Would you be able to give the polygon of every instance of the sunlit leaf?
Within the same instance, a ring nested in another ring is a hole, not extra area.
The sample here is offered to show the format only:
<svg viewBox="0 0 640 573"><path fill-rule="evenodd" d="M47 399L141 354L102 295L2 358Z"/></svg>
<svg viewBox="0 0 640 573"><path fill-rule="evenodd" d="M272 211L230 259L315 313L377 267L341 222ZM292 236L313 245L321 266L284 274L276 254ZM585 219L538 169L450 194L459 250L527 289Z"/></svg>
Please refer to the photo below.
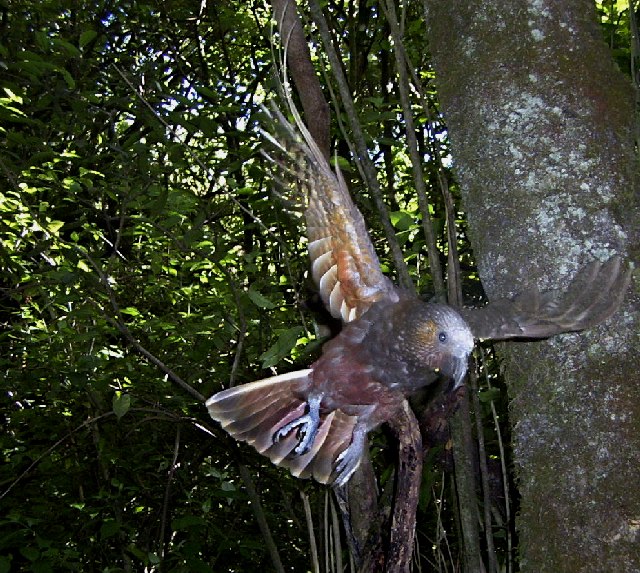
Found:
<svg viewBox="0 0 640 573"><path fill-rule="evenodd" d="M252 288L250 288L247 293L252 302L257 306L261 308L268 309L273 309L276 305L266 297L257 291Z"/></svg>
<svg viewBox="0 0 640 573"><path fill-rule="evenodd" d="M112 404L113 410L117 418L120 420L129 410L131 402L131 398L130 394L117 392L116 393L113 398Z"/></svg>
<svg viewBox="0 0 640 573"><path fill-rule="evenodd" d="M275 365L284 358L289 355L296 344L297 340L304 330L300 325L284 331L280 334L276 343L260 356L262 360L262 368L267 368Z"/></svg>

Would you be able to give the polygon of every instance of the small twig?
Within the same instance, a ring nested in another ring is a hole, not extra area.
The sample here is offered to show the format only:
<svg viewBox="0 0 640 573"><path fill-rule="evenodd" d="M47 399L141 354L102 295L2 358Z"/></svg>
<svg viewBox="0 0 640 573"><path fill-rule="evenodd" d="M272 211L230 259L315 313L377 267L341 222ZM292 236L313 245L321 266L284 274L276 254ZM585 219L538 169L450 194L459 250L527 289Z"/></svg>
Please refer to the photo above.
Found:
<svg viewBox="0 0 640 573"><path fill-rule="evenodd" d="M340 535L340 529L338 515L333 502L330 506L331 518L331 525L333 554L335 558L335 572L340 573L343 571L342 554L342 549Z"/></svg>
<svg viewBox="0 0 640 573"><path fill-rule="evenodd" d="M134 337L122 319L120 309L115 294L109 282L108 278L102 269L93 259L85 248L77 244L68 242L62 239L58 236L55 236L55 240L60 244L78 253L83 259L87 261L97 274L100 283L106 291L110 305L116 317L106 316L107 320L116 327L131 344L134 348L152 363L160 368L168 377L168 378L181 387L201 402L205 402L205 397L178 376L161 361L142 346ZM46 239L53 239L54 236L32 211L31 215L38 224ZM17 187L18 192L21 189ZM0 161L0 169L2 164Z"/></svg>
<svg viewBox="0 0 640 573"><path fill-rule="evenodd" d="M273 564L276 571L284 573L284 569L279 554L278 550L270 530L261 501L250 472L246 465L238 461L237 463L241 479L244 484L251 502L251 507L271 558ZM218 265L219 270L224 274L230 284L239 314L238 319L240 323L239 337L229 381L230 387L234 385L244 346L244 339L246 335L247 326L238 292L233 278L223 265Z"/></svg>
<svg viewBox="0 0 640 573"><path fill-rule="evenodd" d="M459 407L451 422L452 437L454 443L453 452L455 472L455 486L458 502L457 506L465 566L468 571L484 571L484 566L482 559L478 519L478 503L476 495L476 483L475 474L472 462L475 447L471 430L470 415L470 408L468 392L464 392L460 397Z"/></svg>
<svg viewBox="0 0 640 573"><path fill-rule="evenodd" d="M441 485L439 495L433 490L434 503L436 510L436 539L434 543L435 558L437 562L435 569L439 570L446 569L447 557L450 563L455 563L452 556L442 515L443 511L443 501L445 498L445 492L446 474L443 470L442 474ZM442 546L443 542L447 552L447 556L445 556Z"/></svg>
<svg viewBox="0 0 640 573"><path fill-rule="evenodd" d="M117 318L106 316L107 320L116 327L130 344L151 363L155 365L166 374L169 379L181 387L201 402L205 402L205 397L181 378L160 360L147 350L137 341L121 318L121 311L114 292L110 285L107 277L102 270L84 248L74 244L69 245L86 259L96 272L104 289L105 289L111 306Z"/></svg>
<svg viewBox="0 0 640 573"><path fill-rule="evenodd" d="M105 418L115 415L115 412L113 410L87 420L69 432L57 441L33 461L26 470L23 471L0 495L0 500L4 497L40 463L45 457L49 455L59 446L80 430ZM159 416L155 418L147 418L147 420L154 419L159 419L165 421L176 421L174 420L186 421L192 424L200 430L211 436L213 436L210 430L205 427L195 418L186 418L168 415L163 411L164 416ZM157 413L159 410L152 408L131 408L128 412L148 412Z"/></svg>
<svg viewBox="0 0 640 573"><path fill-rule="evenodd" d="M165 541L165 535L167 519L169 501L171 486L175 472L178 466L177 462L178 458L180 442L180 425L177 425L176 430L176 435L174 443L174 449L173 458L168 473L163 502L161 522L159 537L159 544L161 547L161 556L163 560L166 553L167 544Z"/></svg>
<svg viewBox="0 0 640 573"><path fill-rule="evenodd" d="M278 551L270 531L261 502L250 473L246 465L240 463L238 465L241 477L245 485L252 508L266 545L274 568L279 573L284 573L284 568L280 559Z"/></svg>
<svg viewBox="0 0 640 573"><path fill-rule="evenodd" d="M480 469L483 500L483 507L484 529L489 569L490 573L498 573L498 566L493 539L493 534L491 514L491 499L489 481L489 472L487 464L486 452L480 402L478 392L477 376L475 370L471 368L468 378L470 382L476 428L476 438L478 445L478 454Z"/></svg>
<svg viewBox="0 0 640 573"><path fill-rule="evenodd" d="M110 411L96 417L87 420L72 430L53 444L32 462L0 495L0 499L4 498L24 477L30 473L32 469L38 465L43 459L49 455L60 445L70 438L73 434L93 423L110 416L115 415L114 411Z"/></svg>
<svg viewBox="0 0 640 573"><path fill-rule="evenodd" d="M420 210L422 214L422 224L427 246L428 260L436 297L443 299L446 293L443 274L439 256L433 220L430 214L429 204L422 169L422 159L419 152L409 93L409 82L405 60L405 53L399 24L397 18L393 1L386 0L386 4L380 4L386 16L394 42L394 53L398 78L398 85L404 120L406 140L408 145L414 179Z"/></svg>
<svg viewBox="0 0 640 573"><path fill-rule="evenodd" d="M191 386L166 365L159 359L141 345L133 336L127 327L122 322L107 316L107 320L113 324L133 347L150 362L156 366L172 381L194 397L200 402L205 402L205 396Z"/></svg>
<svg viewBox="0 0 640 573"><path fill-rule="evenodd" d="M311 559L314 573L320 573L320 567L318 557L318 552L311 509L308 497L301 489L299 492L302 500L303 506L310 543Z"/></svg>
<svg viewBox="0 0 640 573"><path fill-rule="evenodd" d="M226 267L216 262L216 266L226 278L231 289L237 309L239 326L238 331L238 338L229 380L229 387L233 387L235 384L240 363L244 347L244 343L247 331L247 323L238 291L238 287L233 277Z"/></svg>
<svg viewBox="0 0 640 573"><path fill-rule="evenodd" d="M443 164L442 158L437 139L432 132L432 127L435 122L429 102L415 68L402 43L399 43L400 51L405 63L404 69L409 71L412 79L414 89L418 95L427 120L426 126L430 136L428 139L430 150L437 166L437 181L444 200L447 228L448 259L447 264L447 288L449 305L462 306L462 289L456 225L456 216L455 203L450 189L449 182Z"/></svg>
<svg viewBox="0 0 640 573"><path fill-rule="evenodd" d="M177 131L162 118L146 99L135 87L132 82L128 79L118 66L112 64L116 71L161 124L167 129L175 141L179 142L183 146L187 153L196 163L210 179L214 179L211 171L198 156L194 153L193 149L184 143L180 138ZM232 194L227 194L228 199L237 206L240 210L246 214L260 227L282 247L286 250L286 246L281 237L279 237L264 224L261 219L248 209L237 199Z"/></svg>
<svg viewBox="0 0 640 573"><path fill-rule="evenodd" d="M498 442L498 446L500 454L500 459L503 487L503 493L505 500L505 511L507 547L507 573L513 571L512 552L513 551L512 544L513 542L511 532L511 520L510 493L509 489L507 465L504 444L500 427L499 418L494 401L490 400L490 406L493 420ZM487 362L483 348L478 346L480 354L482 366L489 390L492 389L490 378L486 369Z"/></svg>

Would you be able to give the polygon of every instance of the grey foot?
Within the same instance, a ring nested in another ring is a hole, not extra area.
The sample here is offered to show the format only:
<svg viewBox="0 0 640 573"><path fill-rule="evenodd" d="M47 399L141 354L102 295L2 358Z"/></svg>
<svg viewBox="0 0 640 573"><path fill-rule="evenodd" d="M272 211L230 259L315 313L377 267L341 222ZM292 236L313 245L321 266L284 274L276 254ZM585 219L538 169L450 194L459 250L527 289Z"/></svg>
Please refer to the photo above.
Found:
<svg viewBox="0 0 640 573"><path fill-rule="evenodd" d="M293 420L276 431L273 437L273 443L278 442L293 430L298 428L298 433L300 440L294 451L296 454L301 455L307 452L310 448L314 441L318 431L320 420L320 404L322 399L322 395L311 397L308 401L309 410L308 413Z"/></svg>
<svg viewBox="0 0 640 573"><path fill-rule="evenodd" d="M353 437L350 444L336 459L335 472L337 477L333 483L337 486L344 486L359 466L364 450L365 442L367 433L365 427L360 426L356 426L353 432Z"/></svg>

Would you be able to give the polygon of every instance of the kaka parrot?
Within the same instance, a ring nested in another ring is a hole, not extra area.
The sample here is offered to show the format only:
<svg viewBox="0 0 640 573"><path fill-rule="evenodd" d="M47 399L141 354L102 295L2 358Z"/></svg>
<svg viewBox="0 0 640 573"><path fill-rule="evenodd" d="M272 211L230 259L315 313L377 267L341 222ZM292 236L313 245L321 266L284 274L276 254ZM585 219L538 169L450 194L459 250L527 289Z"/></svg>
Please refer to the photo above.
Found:
<svg viewBox="0 0 640 573"><path fill-rule="evenodd" d="M625 270L619 257L587 265L572 282L566 293L529 291L511 300L500 300L479 309L458 309L442 304L427 303L395 286L384 276L362 216L352 200L339 169L333 171L306 128L293 106L294 126L275 108L269 115L278 135L263 134L277 150L277 158L268 157L284 171L280 178L294 191L283 199L296 201L304 212L313 279L328 310L346 324L339 335L324 345L321 357L308 368L233 387L213 395L206 403L210 415L235 439L247 442L277 465L287 467L295 477L313 477L321 483L343 486L356 470L367 447L367 434L394 416L402 408L408 395L437 381L447 381L450 392L462 385L475 339L544 338L560 333L585 329L609 317L619 305L629 282L629 272Z"/></svg>

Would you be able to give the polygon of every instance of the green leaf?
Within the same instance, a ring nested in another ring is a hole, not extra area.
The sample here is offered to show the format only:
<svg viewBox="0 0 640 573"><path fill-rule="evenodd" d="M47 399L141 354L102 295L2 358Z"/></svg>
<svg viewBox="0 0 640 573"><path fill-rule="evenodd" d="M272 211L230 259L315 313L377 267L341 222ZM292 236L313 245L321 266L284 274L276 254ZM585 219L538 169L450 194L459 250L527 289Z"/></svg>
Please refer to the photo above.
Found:
<svg viewBox="0 0 640 573"><path fill-rule="evenodd" d="M17 95L10 89L6 87L3 88L3 89L7 95L9 101L13 101L17 103L21 104L23 103L23 99L21 96Z"/></svg>
<svg viewBox="0 0 640 573"><path fill-rule="evenodd" d="M218 93L205 86L196 86L196 90L201 96L214 100L214 101L218 99Z"/></svg>
<svg viewBox="0 0 640 573"><path fill-rule="evenodd" d="M297 341L303 330L302 326L298 326L288 329L281 333L276 343L259 357L263 360L262 368L267 368L276 364L285 357L289 355L291 351L295 346Z"/></svg>
<svg viewBox="0 0 640 573"><path fill-rule="evenodd" d="M30 561L34 561L40 557L40 551L36 548L27 546L20 548L20 552L24 557Z"/></svg>
<svg viewBox="0 0 640 573"><path fill-rule="evenodd" d="M353 171L353 167L350 162L346 159L340 156L336 156L332 158L332 165L337 166L341 171L345 172L349 172Z"/></svg>
<svg viewBox="0 0 640 573"><path fill-rule="evenodd" d="M79 57L80 54L76 46L60 37L52 39L52 44L67 56L74 57Z"/></svg>
<svg viewBox="0 0 640 573"><path fill-rule="evenodd" d="M64 68L59 68L58 70L64 79L66 83L68 88L72 90L75 88L76 84L74 79L68 71Z"/></svg>
<svg viewBox="0 0 640 573"><path fill-rule="evenodd" d="M266 297L257 291L250 287L247 293L249 297L254 304L260 308L269 309L273 309L276 305Z"/></svg>
<svg viewBox="0 0 640 573"><path fill-rule="evenodd" d="M501 395L501 391L497 388L490 388L483 391L479 393L479 400L484 403L488 403L499 399Z"/></svg>
<svg viewBox="0 0 640 573"><path fill-rule="evenodd" d="M121 309L121 313L124 314L132 316L140 316L141 313L139 312L137 308L133 307L128 307Z"/></svg>
<svg viewBox="0 0 640 573"><path fill-rule="evenodd" d="M172 529L175 531L186 529L193 527L197 527L206 526L206 521L202 518L198 516L191 515L187 515L182 517L177 518L172 521Z"/></svg>
<svg viewBox="0 0 640 573"><path fill-rule="evenodd" d="M405 211L395 211L390 214L391 222L395 228L401 231L405 231L415 225L415 221L413 216L409 213Z"/></svg>
<svg viewBox="0 0 640 573"><path fill-rule="evenodd" d="M122 393L118 391L114 396L112 404L113 406L113 410L119 420L127 413L130 407L131 399L130 395L126 393Z"/></svg>
<svg viewBox="0 0 640 573"><path fill-rule="evenodd" d="M102 524L100 530L100 535L102 539L107 539L114 536L120 531L120 527L119 523L114 520L105 520Z"/></svg>
<svg viewBox="0 0 640 573"><path fill-rule="evenodd" d="M64 226L64 222L62 221L50 221L48 224L48 229L51 234L57 236L60 229Z"/></svg>
<svg viewBox="0 0 640 573"><path fill-rule="evenodd" d="M79 40L79 45L82 49L84 47L94 39L96 38L97 34L96 30L91 29L85 31L80 35Z"/></svg>

